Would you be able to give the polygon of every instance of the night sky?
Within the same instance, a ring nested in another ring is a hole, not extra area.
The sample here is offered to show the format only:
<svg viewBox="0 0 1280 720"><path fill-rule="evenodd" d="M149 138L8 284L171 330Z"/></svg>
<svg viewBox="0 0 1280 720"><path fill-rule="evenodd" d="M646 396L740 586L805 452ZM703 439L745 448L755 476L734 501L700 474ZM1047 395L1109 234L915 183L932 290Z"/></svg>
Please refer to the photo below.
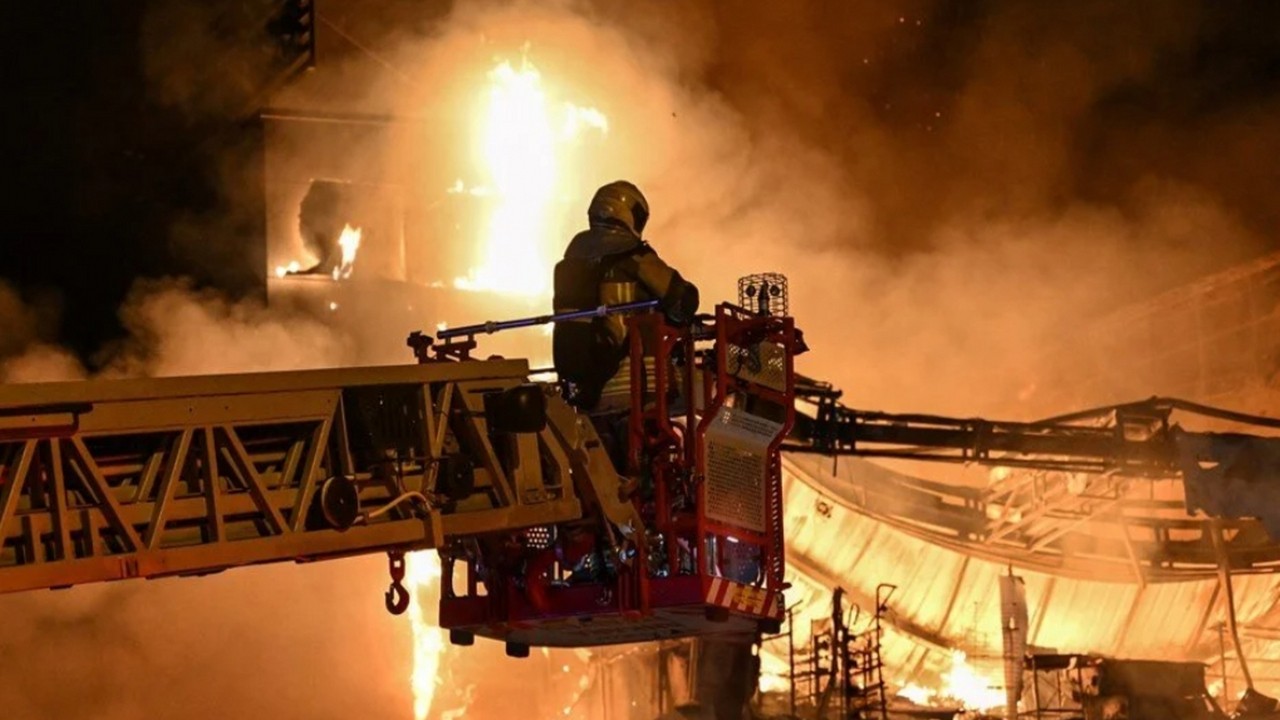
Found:
<svg viewBox="0 0 1280 720"><path fill-rule="evenodd" d="M876 211L870 250L892 254L927 252L933 226L957 214L1002 216L1042 212L1081 201L1108 204L1126 212L1137 188L1155 177L1194 188L1221 203L1248 229L1280 247L1280 15L1278 3L1160 0L1145 2L1011 2L685 3L659 14L649 5L590 3L585 11L645 38L670 37L675 28L690 39L675 49L684 80L716 92L766 132L780 120L829 152ZM262 292L261 136L253 114L278 71L278 48L260 16L271 1L186 3L170 0L108 3L20 3L5 9L7 106L3 153L9 176L0 276L49 317L43 332L86 355L120 332L115 312L136 277L185 274L236 295ZM395 29L429 30L443 8L389 0L355 0L319 6L372 42ZM993 142L991 118L1002 131Z"/></svg>

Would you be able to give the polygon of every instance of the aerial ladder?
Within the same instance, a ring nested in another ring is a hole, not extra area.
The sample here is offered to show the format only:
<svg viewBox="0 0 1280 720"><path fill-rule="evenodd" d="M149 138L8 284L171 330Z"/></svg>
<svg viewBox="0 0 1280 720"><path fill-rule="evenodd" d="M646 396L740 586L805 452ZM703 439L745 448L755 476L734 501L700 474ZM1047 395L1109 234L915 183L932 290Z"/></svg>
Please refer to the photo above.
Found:
<svg viewBox="0 0 1280 720"><path fill-rule="evenodd" d="M237 375L0 386L0 593L60 588L91 582L210 574L245 565L387 553L391 582L384 601L393 614L408 608L404 555L419 550L438 550L443 568L439 618L455 644L470 644L477 635L502 640L511 656L527 656L530 646L585 646L687 637L747 642L778 630L785 614L782 452L870 456L1174 478L1218 445L1168 422L1173 402L1151 401L1032 423L867 412L843 407L837 390L796 375L794 361L806 346L787 309L785 277L767 274L740 280L738 303L723 303L688 327L673 327L647 302L410 336L416 365ZM474 359L478 336L505 329L625 311L632 333L631 401L622 453L601 434L601 420L574 408L557 383L536 382L526 360ZM1274 466L1255 462L1244 467L1259 482L1275 482ZM1277 427L1275 420L1214 411L1221 419Z"/></svg>

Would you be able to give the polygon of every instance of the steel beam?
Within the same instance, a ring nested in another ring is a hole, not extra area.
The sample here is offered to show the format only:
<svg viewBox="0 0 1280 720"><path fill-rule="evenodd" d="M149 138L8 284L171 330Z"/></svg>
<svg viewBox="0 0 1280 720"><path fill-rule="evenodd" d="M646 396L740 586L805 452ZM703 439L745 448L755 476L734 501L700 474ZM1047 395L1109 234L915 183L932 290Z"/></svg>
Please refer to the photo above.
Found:
<svg viewBox="0 0 1280 720"><path fill-rule="evenodd" d="M562 426L509 442L497 453L484 412L484 394L526 383L527 364L513 361L466 361L396 367L171 379L0 386L0 414L9 419L0 438L0 593L128 578L212 573L236 566L293 560L306 561L383 551L429 549L463 537L578 520L583 511L570 475L586 469L577 416L557 398L547 398ZM361 512L352 528L333 527L318 507L322 488L339 476L353 485ZM439 463L448 452L476 469L473 481L451 489L455 503L446 507L436 488Z"/></svg>

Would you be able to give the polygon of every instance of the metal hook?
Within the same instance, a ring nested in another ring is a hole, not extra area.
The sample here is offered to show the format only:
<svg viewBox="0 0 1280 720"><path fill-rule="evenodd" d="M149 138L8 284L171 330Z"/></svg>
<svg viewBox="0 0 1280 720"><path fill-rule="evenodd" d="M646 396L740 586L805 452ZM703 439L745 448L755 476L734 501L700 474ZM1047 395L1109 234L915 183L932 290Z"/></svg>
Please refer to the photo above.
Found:
<svg viewBox="0 0 1280 720"><path fill-rule="evenodd" d="M390 551L388 555L391 580L390 586L385 595L385 605L388 612L394 615L401 615L407 610L410 603L409 593L402 582L406 573L404 553L397 551Z"/></svg>
<svg viewBox="0 0 1280 720"><path fill-rule="evenodd" d="M401 615L407 610L410 603L410 597L408 591L401 583L393 581L385 594L385 603L387 611L394 615Z"/></svg>

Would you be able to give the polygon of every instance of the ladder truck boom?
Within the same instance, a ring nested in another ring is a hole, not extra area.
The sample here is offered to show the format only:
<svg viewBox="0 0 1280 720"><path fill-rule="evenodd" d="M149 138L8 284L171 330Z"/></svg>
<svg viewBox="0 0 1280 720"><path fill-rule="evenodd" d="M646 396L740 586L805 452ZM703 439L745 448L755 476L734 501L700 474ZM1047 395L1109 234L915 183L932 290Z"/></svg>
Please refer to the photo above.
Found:
<svg viewBox="0 0 1280 720"><path fill-rule="evenodd" d="M433 338L411 335L418 365L202 377L0 386L0 593L123 579L200 575L253 564L388 553L392 583L385 600L392 613L407 609L403 553L435 548L443 559L441 621L458 643L483 635L506 641L514 656L534 645L578 646L705 635L748 639L781 621L783 581L779 446L790 424L794 327L790 318L762 316L724 304L707 327L673 329L654 313L633 315L633 365L643 366L641 335L658 340L657 377L633 377L633 412L612 447L599 435L597 419L570 407L555 384L532 382L526 361L472 359L474 335L532 323L488 323ZM768 367L743 370L734 352L766 346ZM684 394L683 410L672 406L674 394Z"/></svg>
<svg viewBox="0 0 1280 720"><path fill-rule="evenodd" d="M439 547L449 538L581 518L581 496L571 481L580 448L572 446L582 428L546 425L518 435L495 432L494 422L520 422L520 417L486 417L485 402L562 403L527 383L528 367L522 360L457 363L205 377L0 386L0 593L125 578L204 574L243 565L291 560L299 562L377 552L400 552ZM617 481L597 472L593 481Z"/></svg>
<svg viewBox="0 0 1280 720"><path fill-rule="evenodd" d="M457 328L434 337L410 336L418 365L189 378L0 386L0 593L100 581L205 574L251 564L388 553L392 583L385 597L389 612L405 611L404 552L435 548L442 558L440 621L456 644L470 644L477 634L506 642L509 655L524 656L531 646L584 646L694 636L746 641L779 628L786 604L782 453L870 456L1151 478L1190 477L1273 485L1280 475L1280 441L1243 434L1190 433L1169 421L1172 410L1188 410L1236 423L1276 429L1280 422L1159 399L1030 423L863 411L843 407L837 390L796 375L793 360L807 348L787 309L785 278L769 273L740 280L738 304L723 303L689 327L673 327L648 302L574 313L573 318L628 312L631 408L621 416L592 414L571 406L560 384L532 382L526 361L471 358L477 335L565 319L551 316ZM1211 498L1201 506L1228 513L1227 505Z"/></svg>

